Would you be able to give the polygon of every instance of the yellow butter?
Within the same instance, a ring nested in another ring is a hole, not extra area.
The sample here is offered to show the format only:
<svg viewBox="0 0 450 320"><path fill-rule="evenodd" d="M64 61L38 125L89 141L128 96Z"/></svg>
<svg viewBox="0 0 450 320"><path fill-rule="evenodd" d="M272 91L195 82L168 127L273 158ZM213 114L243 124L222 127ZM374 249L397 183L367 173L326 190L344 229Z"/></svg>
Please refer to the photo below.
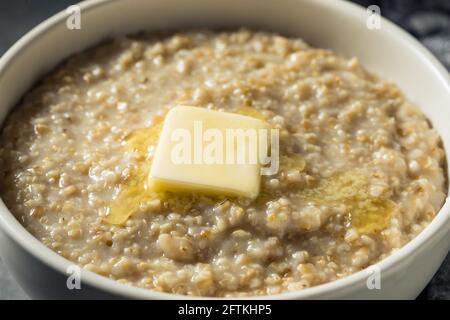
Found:
<svg viewBox="0 0 450 320"><path fill-rule="evenodd" d="M148 183L151 190L181 192L198 192L211 195L218 195L241 196L254 198L259 194L260 180L260 153L267 154L268 145L259 143L270 136L269 127L265 121L241 115L188 106L179 106L170 110L165 119L150 171Z"/></svg>

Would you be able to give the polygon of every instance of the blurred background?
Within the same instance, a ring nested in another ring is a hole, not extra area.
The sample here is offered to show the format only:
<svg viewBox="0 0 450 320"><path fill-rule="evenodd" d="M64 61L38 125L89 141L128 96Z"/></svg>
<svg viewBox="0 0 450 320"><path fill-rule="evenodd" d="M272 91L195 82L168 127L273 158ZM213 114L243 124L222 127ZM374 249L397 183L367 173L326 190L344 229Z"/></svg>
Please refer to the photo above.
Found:
<svg viewBox="0 0 450 320"><path fill-rule="evenodd" d="M381 15L398 24L418 39L435 54L438 59L450 70L450 0L354 0L352 1L366 7L373 5L379 6L381 10ZM0 0L0 56L19 38L33 27L51 15L66 8L70 5L79 2L68 0ZM418 298L420 299L443 299L450 300L450 253L440 269ZM0 299L27 299L26 295L8 273L1 261L0 256Z"/></svg>

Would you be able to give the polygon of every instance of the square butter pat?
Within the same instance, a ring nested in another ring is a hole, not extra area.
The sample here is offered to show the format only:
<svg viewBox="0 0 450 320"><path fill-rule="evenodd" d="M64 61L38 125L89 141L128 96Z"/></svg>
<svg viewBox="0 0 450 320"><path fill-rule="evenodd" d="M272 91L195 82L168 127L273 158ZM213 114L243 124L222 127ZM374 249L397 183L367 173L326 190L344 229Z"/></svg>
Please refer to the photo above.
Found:
<svg viewBox="0 0 450 320"><path fill-rule="evenodd" d="M212 195L242 196L251 198L255 198L259 194L260 180L260 153L267 155L269 131L268 123L258 119L242 115L211 110L199 107L179 106L170 110L165 119L149 175L149 187L153 190L160 191L187 192L192 191Z"/></svg>

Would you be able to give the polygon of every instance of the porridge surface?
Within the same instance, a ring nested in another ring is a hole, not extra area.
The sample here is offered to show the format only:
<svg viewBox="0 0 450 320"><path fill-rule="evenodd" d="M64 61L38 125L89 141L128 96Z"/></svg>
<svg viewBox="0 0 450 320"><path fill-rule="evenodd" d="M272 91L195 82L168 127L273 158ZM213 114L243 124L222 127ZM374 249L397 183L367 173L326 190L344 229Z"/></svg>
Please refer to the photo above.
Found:
<svg viewBox="0 0 450 320"><path fill-rule="evenodd" d="M413 238L432 220L445 199L444 155L439 136L430 126L424 115L408 102L394 85L379 79L363 69L356 59L346 60L326 50L310 48L304 42L268 33L240 30L232 32L191 31L172 34L145 34L115 40L74 56L46 77L28 94L6 122L0 140L1 196L9 208L29 231L52 250L88 269L121 282L145 288L180 294L216 296L264 295L305 288L340 278L365 268L389 255ZM165 112L178 103L240 113L264 119L273 127L280 129L281 168L276 175L262 177L261 193L256 200L184 195L138 190L133 181L148 168ZM123 226L106 222L111 210L127 210L135 208Z"/></svg>

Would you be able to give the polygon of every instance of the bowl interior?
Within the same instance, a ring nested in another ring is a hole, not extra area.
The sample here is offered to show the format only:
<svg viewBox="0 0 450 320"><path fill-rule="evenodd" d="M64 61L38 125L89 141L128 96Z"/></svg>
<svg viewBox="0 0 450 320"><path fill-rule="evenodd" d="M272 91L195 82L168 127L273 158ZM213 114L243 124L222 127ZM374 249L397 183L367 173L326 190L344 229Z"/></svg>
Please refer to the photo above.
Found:
<svg viewBox="0 0 450 320"><path fill-rule="evenodd" d="M69 30L66 25L67 13L63 12L50 19L29 33L4 55L0 64L0 123L3 122L8 112L37 79L71 54L96 44L104 39L119 35L145 30L159 30L189 27L207 28L238 27L242 26L279 32L286 35L300 37L313 46L329 48L348 58L355 56L370 70L382 77L393 81L403 90L409 100L418 105L442 136L447 156L450 157L450 128L444 119L450 119L450 81L447 73L431 54L408 35L385 20L382 21L380 30L371 30L366 27L368 15L364 10L354 5L340 1L314 0L229 0L225 1L193 0L188 4L183 0L144 0L110 1L88 1L81 5L81 30ZM312 291L308 289L298 295L306 298ZM10 214L5 210L1 210L0 215Z"/></svg>

